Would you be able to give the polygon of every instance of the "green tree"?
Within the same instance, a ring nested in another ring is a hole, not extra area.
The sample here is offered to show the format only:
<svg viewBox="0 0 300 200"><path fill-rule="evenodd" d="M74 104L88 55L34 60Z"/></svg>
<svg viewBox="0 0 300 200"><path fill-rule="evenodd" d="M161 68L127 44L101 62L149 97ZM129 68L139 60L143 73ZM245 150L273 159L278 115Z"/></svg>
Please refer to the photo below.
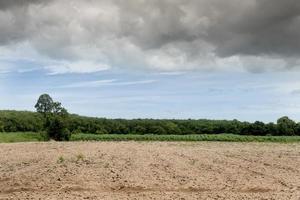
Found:
<svg viewBox="0 0 300 200"><path fill-rule="evenodd" d="M296 125L295 134L299 136L300 136L300 123L297 123Z"/></svg>
<svg viewBox="0 0 300 200"><path fill-rule="evenodd" d="M39 98L35 106L37 112L42 113L44 117L45 123L45 128L47 131L48 138L60 141L67 140L69 140L70 136L69 130L67 129L68 125L68 115L69 117L67 110L62 106L60 102L54 102L52 98L48 94L44 94L39 97Z"/></svg>
<svg viewBox="0 0 300 200"><path fill-rule="evenodd" d="M53 102L52 111L52 113L62 116L64 116L68 115L68 111L64 108L60 102Z"/></svg>
<svg viewBox="0 0 300 200"><path fill-rule="evenodd" d="M178 125L172 122L165 122L164 124L164 128L167 133L170 134L178 135L182 133L181 129L177 126Z"/></svg>
<svg viewBox="0 0 300 200"><path fill-rule="evenodd" d="M134 127L133 130L133 134L145 134L146 132L146 128L140 125L138 125Z"/></svg>
<svg viewBox="0 0 300 200"><path fill-rule="evenodd" d="M52 117L51 115L51 119L49 122L49 126L48 124L47 131L48 137L57 141L69 141L71 135L69 130L67 128L66 120L61 116L57 115L53 115Z"/></svg>
<svg viewBox="0 0 300 200"><path fill-rule="evenodd" d="M278 132L276 124L272 123L268 123L267 125L266 123L266 134L269 135L278 135L278 133L276 132Z"/></svg>
<svg viewBox="0 0 300 200"><path fill-rule="evenodd" d="M4 132L4 124L1 120L0 123L0 132Z"/></svg>
<svg viewBox="0 0 300 200"><path fill-rule="evenodd" d="M277 120L277 124L278 132L280 135L295 135L296 123L292 120L287 117L288 116L283 116L285 117L282 117Z"/></svg>
<svg viewBox="0 0 300 200"><path fill-rule="evenodd" d="M36 109L38 113L40 113L44 115L45 116L53 111L53 108L54 104L53 99L49 96L51 95L45 94L41 94L35 106Z"/></svg>
<svg viewBox="0 0 300 200"><path fill-rule="evenodd" d="M152 126L150 126L148 132L150 134L164 135L168 133L166 131L163 127L156 125Z"/></svg>
<svg viewBox="0 0 300 200"><path fill-rule="evenodd" d="M255 121L252 125L251 123L250 129L250 133L253 135L266 135L266 128L264 123L259 121Z"/></svg>

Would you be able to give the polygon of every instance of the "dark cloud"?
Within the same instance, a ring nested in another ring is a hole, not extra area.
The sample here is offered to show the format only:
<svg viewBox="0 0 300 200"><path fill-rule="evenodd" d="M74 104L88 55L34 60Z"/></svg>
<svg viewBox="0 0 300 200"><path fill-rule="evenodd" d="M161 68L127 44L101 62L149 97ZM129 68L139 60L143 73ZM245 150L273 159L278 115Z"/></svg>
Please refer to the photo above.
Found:
<svg viewBox="0 0 300 200"><path fill-rule="evenodd" d="M53 0L42 1L44 0L0 0L0 44L4 45L29 39L30 35L32 35L35 33L30 32L29 27L32 22L29 16L30 14L28 8L33 5L46 5Z"/></svg>
<svg viewBox="0 0 300 200"><path fill-rule="evenodd" d="M27 6L31 4L42 3L50 2L47 0L48 1L44 0L46 1L40 0L0 0L0 10L4 10L13 8Z"/></svg>
<svg viewBox="0 0 300 200"><path fill-rule="evenodd" d="M300 52L300 41L297 36L300 35L300 2L293 0L259 0L253 5L239 13L239 11L231 13L229 12L222 16L217 21L217 25L212 26L209 33L211 34L206 38L215 45L218 55L223 56L229 56L238 54L251 55L289 56L288 57L298 56Z"/></svg>
<svg viewBox="0 0 300 200"><path fill-rule="evenodd" d="M287 66L295 66L299 65L300 43L300 2L296 0L250 0L246 1L236 0L153 0L149 1L145 0L90 0L86 1L82 0L73 1L61 0L46 1L32 0L16 0L4 1L0 0L0 44L5 45L27 41L39 52L54 59L75 60L85 60L103 63L114 66L144 66L166 70L180 70L202 68L220 68L231 65L243 66L251 71L263 71L271 68L280 69Z"/></svg>

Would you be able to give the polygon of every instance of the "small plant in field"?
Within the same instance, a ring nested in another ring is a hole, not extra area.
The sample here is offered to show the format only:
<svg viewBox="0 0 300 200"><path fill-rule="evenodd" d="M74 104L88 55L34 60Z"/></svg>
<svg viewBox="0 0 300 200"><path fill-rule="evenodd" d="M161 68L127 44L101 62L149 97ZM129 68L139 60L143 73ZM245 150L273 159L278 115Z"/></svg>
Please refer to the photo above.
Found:
<svg viewBox="0 0 300 200"><path fill-rule="evenodd" d="M192 159L190 159L190 161L191 165L195 165L197 161L198 160Z"/></svg>
<svg viewBox="0 0 300 200"><path fill-rule="evenodd" d="M57 161L57 163L61 164L62 163L66 160L65 159L63 156L60 156Z"/></svg>
<svg viewBox="0 0 300 200"><path fill-rule="evenodd" d="M76 162L84 161L84 156L81 152L80 154L77 154L76 157Z"/></svg>

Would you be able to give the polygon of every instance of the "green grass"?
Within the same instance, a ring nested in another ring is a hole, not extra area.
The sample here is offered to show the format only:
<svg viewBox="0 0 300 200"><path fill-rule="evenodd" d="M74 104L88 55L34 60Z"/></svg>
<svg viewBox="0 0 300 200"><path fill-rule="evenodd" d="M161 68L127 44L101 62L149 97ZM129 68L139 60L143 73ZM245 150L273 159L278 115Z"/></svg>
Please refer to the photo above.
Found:
<svg viewBox="0 0 300 200"><path fill-rule="evenodd" d="M130 134L126 135L110 134L101 135L91 134L84 134L73 134L71 137L71 141L212 141L235 142L276 142L285 143L296 142L300 142L300 136L247 136L228 134L190 135L136 135ZM14 133L0 133L0 143L24 142L28 142L45 141L44 137L39 133L25 132L27 133L18 132Z"/></svg>
<svg viewBox="0 0 300 200"><path fill-rule="evenodd" d="M114 134L106 135L84 134L74 134L71 138L72 141L212 141L235 142L280 142L284 143L295 142L300 142L300 136L247 136L228 134L215 134L205 135L207 134L199 135L134 135L130 134L126 135L120 135Z"/></svg>
<svg viewBox="0 0 300 200"><path fill-rule="evenodd" d="M40 141L44 141L44 137L40 133L24 132L14 132L12 133L0 133L0 143L5 143L22 142L29 142Z"/></svg>

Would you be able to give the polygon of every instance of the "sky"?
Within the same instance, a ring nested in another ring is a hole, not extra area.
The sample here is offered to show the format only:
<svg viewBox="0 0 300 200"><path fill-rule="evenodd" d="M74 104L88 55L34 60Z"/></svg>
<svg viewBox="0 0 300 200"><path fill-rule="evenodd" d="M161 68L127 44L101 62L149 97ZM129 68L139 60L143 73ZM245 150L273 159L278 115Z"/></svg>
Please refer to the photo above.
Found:
<svg viewBox="0 0 300 200"><path fill-rule="evenodd" d="M233 119L252 121L258 120L268 122L286 115L300 122L300 10L300 3L296 0L249 0L245 1L235 0L125 0L51 0L47 1L37 0L0 0L0 109L33 110L39 94L48 93L56 100L61 102L70 112L88 116L115 118L186 118Z"/></svg>

